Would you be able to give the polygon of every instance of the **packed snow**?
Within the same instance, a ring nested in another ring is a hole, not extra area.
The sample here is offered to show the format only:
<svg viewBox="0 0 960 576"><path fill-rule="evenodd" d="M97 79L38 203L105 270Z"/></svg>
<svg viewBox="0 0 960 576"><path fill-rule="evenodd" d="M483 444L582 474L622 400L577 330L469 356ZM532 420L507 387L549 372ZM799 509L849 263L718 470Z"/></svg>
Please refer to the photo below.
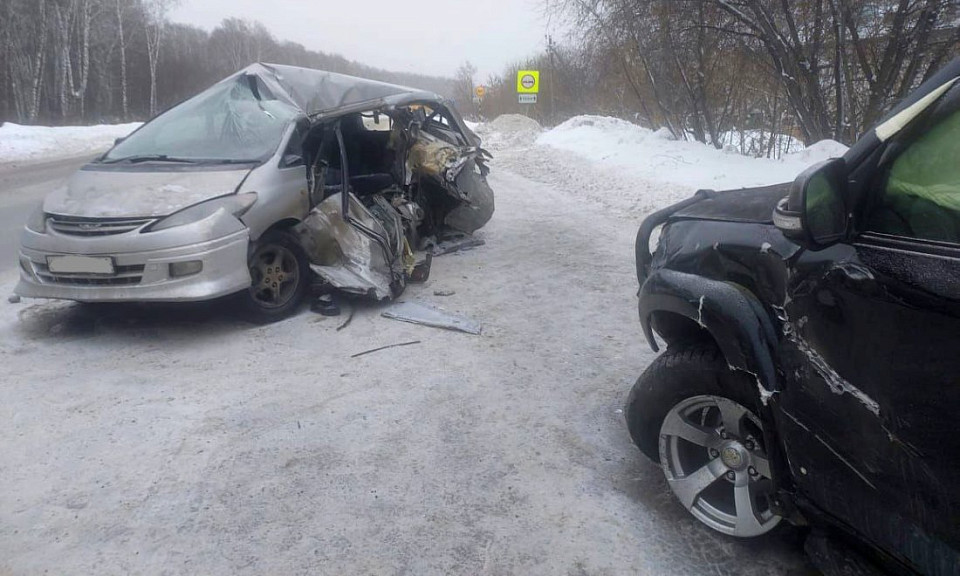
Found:
<svg viewBox="0 0 960 576"><path fill-rule="evenodd" d="M494 153L493 167L505 169L564 190L575 197L636 218L689 196L700 188L727 189L772 184L791 181L804 169L823 160L843 155L848 148L836 142L823 141L780 160L748 157L696 142L675 140L666 129L653 131L619 119L595 116L578 116L550 130L544 130L534 120L511 114L479 126L476 132L484 138L484 146Z"/></svg>
<svg viewBox="0 0 960 576"><path fill-rule="evenodd" d="M827 144L782 163L738 157L608 119L582 118L544 133L534 121L519 116L477 127L495 156L490 181L497 195L497 213L481 234L487 245L435 260L429 282L408 287L405 297L425 301L484 323L483 335L475 336L387 320L378 304L343 300L344 318L328 318L307 312L271 326L250 327L235 320L226 304L92 306L32 300L0 304L0 440L2 444L0 573L191 573L520 573L757 574L802 573L806 563L790 538L769 537L762 545L726 539L700 524L674 500L660 470L633 447L623 421L622 405L637 376L653 359L637 319L633 240L640 217L705 185L790 179L798 169L840 149ZM17 272L0 270L0 294L10 294ZM405 342L419 344L353 357L362 352Z"/></svg>
<svg viewBox="0 0 960 576"><path fill-rule="evenodd" d="M107 150L117 138L126 136L139 127L141 123L69 127L26 126L7 122L0 126L0 162L18 162L42 159L48 160L93 154Z"/></svg>
<svg viewBox="0 0 960 576"><path fill-rule="evenodd" d="M763 185L791 180L806 166L844 153L847 148L835 142L823 142L801 152L784 156L782 160L754 158L724 151L698 142L673 140L666 130L653 131L616 118L593 116L578 116L538 136L537 144L573 152L604 167L628 170L639 178L697 188L725 189Z"/></svg>

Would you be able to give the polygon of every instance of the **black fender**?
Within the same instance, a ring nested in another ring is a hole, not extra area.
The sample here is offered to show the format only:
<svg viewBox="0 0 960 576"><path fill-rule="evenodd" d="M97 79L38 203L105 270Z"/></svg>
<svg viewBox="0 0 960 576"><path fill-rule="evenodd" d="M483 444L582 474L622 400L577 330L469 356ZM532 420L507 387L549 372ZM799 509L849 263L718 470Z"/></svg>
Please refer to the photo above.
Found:
<svg viewBox="0 0 960 576"><path fill-rule="evenodd" d="M657 312L668 312L681 315L697 323L712 336L732 369L742 370L755 376L768 395L780 389L774 360L777 340L774 324L758 299L737 284L670 270L661 269L654 272L646 279L640 291L639 306L640 318L646 338L654 351L659 351L651 323L652 316Z"/></svg>

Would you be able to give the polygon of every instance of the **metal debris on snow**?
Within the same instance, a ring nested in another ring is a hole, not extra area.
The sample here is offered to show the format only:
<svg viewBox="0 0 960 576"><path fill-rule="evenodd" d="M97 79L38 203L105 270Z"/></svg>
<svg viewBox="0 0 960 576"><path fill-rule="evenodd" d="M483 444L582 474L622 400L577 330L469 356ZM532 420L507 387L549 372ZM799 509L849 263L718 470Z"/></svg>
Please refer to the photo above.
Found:
<svg viewBox="0 0 960 576"><path fill-rule="evenodd" d="M381 351L394 348L414 345L422 343L420 341L413 341L409 342L394 344L380 347L352 355L351 358L355 358L370 354Z"/></svg>
<svg viewBox="0 0 960 576"><path fill-rule="evenodd" d="M428 247L427 251L434 256L439 256L472 249L486 244L484 239L472 236L463 236L458 238L448 239L439 242Z"/></svg>
<svg viewBox="0 0 960 576"><path fill-rule="evenodd" d="M464 332L475 335L479 335L483 332L481 323L473 319L452 315L434 306L418 302L397 302L389 307L382 313L383 317L396 320L439 328Z"/></svg>

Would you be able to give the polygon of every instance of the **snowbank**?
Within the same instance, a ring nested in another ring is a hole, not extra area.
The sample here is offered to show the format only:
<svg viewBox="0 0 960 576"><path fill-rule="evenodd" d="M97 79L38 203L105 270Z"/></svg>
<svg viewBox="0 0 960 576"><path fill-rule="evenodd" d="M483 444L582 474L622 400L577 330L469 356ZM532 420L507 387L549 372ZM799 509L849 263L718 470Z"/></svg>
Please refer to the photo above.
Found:
<svg viewBox="0 0 960 576"><path fill-rule="evenodd" d="M751 158L724 151L696 142L673 140L666 130L652 131L620 119L596 116L577 116L536 138L537 144L576 154L603 168L624 171L637 178L681 186L691 189L705 188L722 189L764 185L793 180L805 167L823 160L842 155L847 147L832 141L824 141L797 153L784 156L781 160ZM497 128L493 122L489 129Z"/></svg>
<svg viewBox="0 0 960 576"><path fill-rule="evenodd" d="M75 127L59 127L23 126L7 122L0 126L0 162L32 160L43 158L48 159L93 154L108 149L117 138L126 136L141 125L140 123Z"/></svg>
<svg viewBox="0 0 960 576"><path fill-rule="evenodd" d="M513 114L506 114L498 117L491 122L480 125L474 131L483 138L485 148L496 151L509 148L533 145L544 130L537 121L521 115Z"/></svg>

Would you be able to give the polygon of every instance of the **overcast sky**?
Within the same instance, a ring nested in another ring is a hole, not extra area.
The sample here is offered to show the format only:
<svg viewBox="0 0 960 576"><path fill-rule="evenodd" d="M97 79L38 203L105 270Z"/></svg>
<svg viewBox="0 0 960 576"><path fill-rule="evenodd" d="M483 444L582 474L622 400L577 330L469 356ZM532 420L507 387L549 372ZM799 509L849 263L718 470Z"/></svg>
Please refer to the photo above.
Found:
<svg viewBox="0 0 960 576"><path fill-rule="evenodd" d="M505 66L537 52L545 45L546 21L541 14L539 0L195 0L182 0L181 6L170 15L172 20L200 26L210 31L225 17L237 17L260 21L279 39L297 42L310 49L341 54L349 59L385 69L451 76L463 62L469 60L480 70L476 81L483 81L492 73L501 73Z"/></svg>

